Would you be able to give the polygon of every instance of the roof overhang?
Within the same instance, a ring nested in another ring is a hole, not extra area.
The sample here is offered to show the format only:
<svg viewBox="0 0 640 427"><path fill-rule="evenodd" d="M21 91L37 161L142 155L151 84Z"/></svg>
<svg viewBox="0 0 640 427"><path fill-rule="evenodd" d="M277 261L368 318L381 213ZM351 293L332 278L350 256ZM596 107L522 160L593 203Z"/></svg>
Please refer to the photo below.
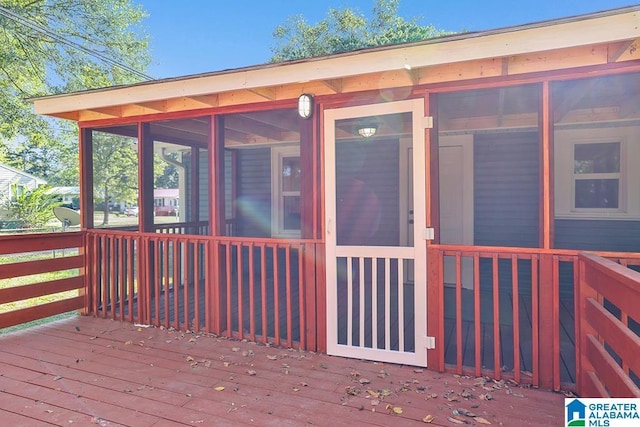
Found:
<svg viewBox="0 0 640 427"><path fill-rule="evenodd" d="M606 61L636 54L632 59L639 59L639 49L631 49L629 45L640 38L640 5L605 12L483 32L461 34L413 43L368 49L323 57L195 75L37 98L32 99L36 113L81 121L99 118L116 117L174 111L182 109L209 108L233 104L295 98L304 91L322 95L362 90L360 84L346 85L347 79L365 76L376 76L378 87L402 87L429 82L429 73L434 67L471 62L583 47L609 45L603 54ZM496 73L504 73L502 64L496 64ZM225 94L235 94L234 99L224 98ZM619 52L611 53L613 42ZM488 69L482 76L491 74ZM94 114L80 114L84 111Z"/></svg>

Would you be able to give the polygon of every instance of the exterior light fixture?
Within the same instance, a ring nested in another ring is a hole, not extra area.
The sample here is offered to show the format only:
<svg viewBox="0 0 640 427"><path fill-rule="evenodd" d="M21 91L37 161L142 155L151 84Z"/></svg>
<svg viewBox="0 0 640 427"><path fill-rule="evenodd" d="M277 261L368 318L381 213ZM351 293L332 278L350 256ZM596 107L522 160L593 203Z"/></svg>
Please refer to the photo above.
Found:
<svg viewBox="0 0 640 427"><path fill-rule="evenodd" d="M359 135L365 138L369 138L375 135L377 131L377 126L369 124L360 127L359 126L357 130Z"/></svg>
<svg viewBox="0 0 640 427"><path fill-rule="evenodd" d="M313 114L313 96L310 94L301 94L298 99L298 113L301 118L305 119L309 119Z"/></svg>

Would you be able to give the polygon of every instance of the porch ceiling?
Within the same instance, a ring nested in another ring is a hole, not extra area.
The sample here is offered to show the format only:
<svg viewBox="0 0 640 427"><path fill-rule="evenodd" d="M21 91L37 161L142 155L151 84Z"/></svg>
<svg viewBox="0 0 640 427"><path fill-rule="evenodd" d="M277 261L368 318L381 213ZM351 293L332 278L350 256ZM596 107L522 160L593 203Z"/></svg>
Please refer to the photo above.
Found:
<svg viewBox="0 0 640 427"><path fill-rule="evenodd" d="M221 107L252 103L294 99L304 91L317 96L373 90L408 87L434 83L488 77L503 76L640 59L639 41L640 37L640 5L611 11L490 31L449 36L419 42L363 50L324 57L153 81L143 83L33 99L36 113L83 122L88 121ZM286 126L272 131L281 133Z"/></svg>

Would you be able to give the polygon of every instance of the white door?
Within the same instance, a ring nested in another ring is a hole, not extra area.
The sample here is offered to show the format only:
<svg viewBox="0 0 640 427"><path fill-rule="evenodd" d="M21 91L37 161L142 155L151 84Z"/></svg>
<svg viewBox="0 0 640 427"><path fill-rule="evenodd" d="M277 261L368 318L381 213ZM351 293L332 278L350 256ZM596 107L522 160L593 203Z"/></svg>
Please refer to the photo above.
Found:
<svg viewBox="0 0 640 427"><path fill-rule="evenodd" d="M397 363L426 366L426 242L423 237L425 221L425 140L423 100L409 100L389 103L325 110L325 177L327 280L327 348L329 354ZM375 136L363 137L359 131L363 127L376 128ZM407 164L407 139L411 145L411 168ZM401 182L410 173L412 186Z"/></svg>

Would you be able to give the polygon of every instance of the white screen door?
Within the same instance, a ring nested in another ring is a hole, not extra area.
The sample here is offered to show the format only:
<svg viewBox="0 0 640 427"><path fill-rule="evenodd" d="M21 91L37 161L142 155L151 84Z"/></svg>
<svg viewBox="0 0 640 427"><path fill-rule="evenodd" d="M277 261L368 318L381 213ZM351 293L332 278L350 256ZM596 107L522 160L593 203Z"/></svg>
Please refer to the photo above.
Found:
<svg viewBox="0 0 640 427"><path fill-rule="evenodd" d="M425 148L423 100L409 100L389 103L325 110L325 173L327 280L327 348L329 354L420 366L426 366L426 243L423 237L425 217ZM412 154L407 157L408 145Z"/></svg>

